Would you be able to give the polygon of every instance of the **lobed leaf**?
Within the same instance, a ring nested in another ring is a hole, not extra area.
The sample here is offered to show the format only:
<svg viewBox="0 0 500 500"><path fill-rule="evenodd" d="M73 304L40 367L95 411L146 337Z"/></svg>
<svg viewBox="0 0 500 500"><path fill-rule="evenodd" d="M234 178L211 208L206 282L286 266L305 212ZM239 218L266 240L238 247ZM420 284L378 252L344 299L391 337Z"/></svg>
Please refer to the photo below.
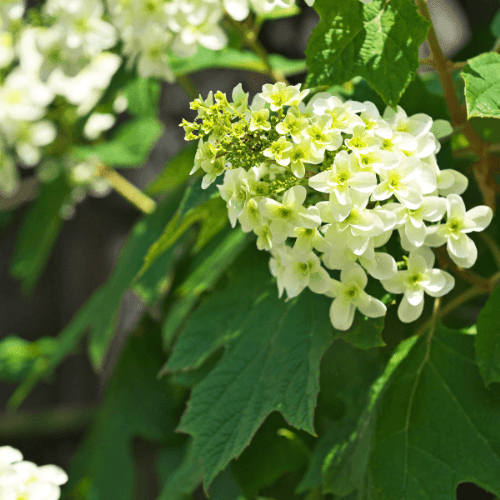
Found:
<svg viewBox="0 0 500 500"><path fill-rule="evenodd" d="M313 417L318 390L319 362L332 339L331 334L332 329L327 312L330 300L305 291L297 298L288 302L278 299L275 285L270 279L266 259L253 249L242 254L232 267L232 279L228 288L206 300L190 317L181 333L166 369L171 371L195 369L222 346L226 346L226 351L214 370L194 388L187 410L178 429L193 436L196 455L201 459L204 469L204 484L207 489L217 474L225 468L232 458L239 456L266 417L273 411L280 411L290 425L314 434Z"/></svg>
<svg viewBox="0 0 500 500"><path fill-rule="evenodd" d="M312 34L306 50L309 72L307 82L309 86L341 84L361 75L380 95L388 106L395 106L403 93L416 74L418 67L418 49L426 37L430 24L417 11L415 6L411 0L375 0L368 5L350 0L316 0L314 6L322 18Z"/></svg>
<svg viewBox="0 0 500 500"><path fill-rule="evenodd" d="M465 82L465 94L468 117L483 117L500 118L500 54L493 52L482 54L474 58L469 60L462 72Z"/></svg>
<svg viewBox="0 0 500 500"><path fill-rule="evenodd" d="M456 488L460 482L471 481L498 495L500 491L500 431L496 423L500 408L500 401L485 388L474 360L474 338L438 324L432 338L409 339L405 344L406 349L404 359L393 360L389 367L392 374L386 373L383 380L379 381L375 399L357 428L363 435L351 456L351 472L347 476L349 483L359 489L361 497L377 500L396 498L406 500L425 498L456 499ZM327 486L327 491L332 491L331 484Z"/></svg>

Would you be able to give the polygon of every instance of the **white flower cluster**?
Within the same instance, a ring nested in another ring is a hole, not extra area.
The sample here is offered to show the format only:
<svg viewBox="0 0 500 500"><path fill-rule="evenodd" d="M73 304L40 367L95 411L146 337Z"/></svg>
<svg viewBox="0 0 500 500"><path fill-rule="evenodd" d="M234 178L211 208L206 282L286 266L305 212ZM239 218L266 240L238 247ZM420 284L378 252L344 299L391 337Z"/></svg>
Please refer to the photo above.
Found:
<svg viewBox="0 0 500 500"><path fill-rule="evenodd" d="M196 100L191 105L199 114L194 123L183 122L187 140L200 138L192 174L199 169L204 170L202 185L205 189L222 174L225 180L217 187L226 202L232 227L239 221L243 231L257 234L257 247L271 252L270 268L277 281L280 297L285 290L288 297L295 297L306 288L333 298L330 315L333 326L342 331L351 327L356 309L368 317L382 317L387 309L382 302L366 293L367 274L378 280L388 292L404 295L397 311L402 322L414 321L423 313L424 293L438 298L453 289L454 279L450 274L434 267L434 254L430 248L446 244L449 255L457 265L468 268L477 260L477 248L467 233L483 230L491 222L492 212L486 205L466 211L461 195L467 186L467 178L456 170L438 168L435 156L441 146L431 131L433 120L422 113L410 117L399 107L395 110L388 108L382 117L373 103L345 101L326 93L316 94L305 104L309 91L279 83L265 85L250 105L240 85L234 89L231 102L221 93ZM393 233L399 233L402 259L399 268L395 258L384 250ZM337 274L334 280L327 269Z"/></svg>
<svg viewBox="0 0 500 500"><path fill-rule="evenodd" d="M60 486L66 483L68 479L67 475L60 467L53 465L38 466L32 462L24 461L22 453L16 449L9 446L0 446L0 499L5 500L58 500L60 497Z"/></svg>
<svg viewBox="0 0 500 500"><path fill-rule="evenodd" d="M117 43L118 38L114 27L103 20L104 10L101 0L47 0L42 9L43 15L50 19L49 25L34 27L23 23L24 2L2 2L0 12L3 30L0 34L0 66L7 73L0 86L0 193L5 196L12 196L17 191L19 174L16 166L18 162L25 167L33 167L41 161L43 149L56 139L58 131L49 111L56 97L61 95L68 104L76 107L75 119L90 112L108 86L112 77L121 64L120 56L105 51ZM97 138L95 117L91 116L84 132L90 131L90 139ZM113 121L107 120L108 128L114 123L114 116ZM106 128L100 123L100 133Z"/></svg>
<svg viewBox="0 0 500 500"><path fill-rule="evenodd" d="M237 21L243 21L252 10L258 14L270 12L278 8L287 8L295 5L295 0L107 0L113 23L118 29L123 43L123 53L128 57L131 64L136 64L139 74L144 77L156 77L173 81L174 77L169 62L169 53L173 52L180 57L188 57L194 55L199 45L211 50L220 50L228 44L227 34L220 25L225 13Z"/></svg>

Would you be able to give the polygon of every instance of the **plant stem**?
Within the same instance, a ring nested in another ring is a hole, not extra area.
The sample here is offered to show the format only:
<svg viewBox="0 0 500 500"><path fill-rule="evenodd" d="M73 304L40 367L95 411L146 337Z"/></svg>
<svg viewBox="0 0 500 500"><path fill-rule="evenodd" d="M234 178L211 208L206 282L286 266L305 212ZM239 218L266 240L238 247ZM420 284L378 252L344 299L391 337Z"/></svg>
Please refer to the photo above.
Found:
<svg viewBox="0 0 500 500"><path fill-rule="evenodd" d="M95 415L95 410L90 408L78 408L65 406L61 406L48 410L34 412L28 411L15 412L9 411L5 412L0 415L0 433L4 439L11 439L21 437L31 437L63 434L69 432L75 432L80 431L89 425Z"/></svg>
<svg viewBox="0 0 500 500"><path fill-rule="evenodd" d="M198 99L199 95L198 89L190 77L186 74L176 75L176 81L177 83L191 99Z"/></svg>
<svg viewBox="0 0 500 500"><path fill-rule="evenodd" d="M499 247L494 240L488 233L483 232L479 234L483 240L489 248L491 252L497 266L500 270L500 249Z"/></svg>
<svg viewBox="0 0 500 500"><path fill-rule="evenodd" d="M452 64L445 56L440 46L432 21L426 0L415 0L422 14L431 24L427 38L430 47L431 55L429 61L436 70L442 86L445 101L450 114L453 127L456 127L462 123L466 124L463 132L469 141L472 150L478 155L480 159L473 167L474 173L485 202L490 208L495 209L496 199L496 194L493 188L488 184L489 172L489 163L487 146L486 145L467 120L466 112L461 105L457 96L450 69Z"/></svg>
<svg viewBox="0 0 500 500"><path fill-rule="evenodd" d="M268 53L258 38L258 31L254 25L254 27L250 27L234 20L230 16L226 16L228 21L235 30L238 31L245 45L251 49L262 61L266 67L268 75L276 82L283 82L289 85L288 81L282 72L274 70L270 62Z"/></svg>
<svg viewBox="0 0 500 500"><path fill-rule="evenodd" d="M145 214L151 214L156 208L156 203L136 187L114 170L102 164L99 164L97 172L99 176L108 180L116 191Z"/></svg>

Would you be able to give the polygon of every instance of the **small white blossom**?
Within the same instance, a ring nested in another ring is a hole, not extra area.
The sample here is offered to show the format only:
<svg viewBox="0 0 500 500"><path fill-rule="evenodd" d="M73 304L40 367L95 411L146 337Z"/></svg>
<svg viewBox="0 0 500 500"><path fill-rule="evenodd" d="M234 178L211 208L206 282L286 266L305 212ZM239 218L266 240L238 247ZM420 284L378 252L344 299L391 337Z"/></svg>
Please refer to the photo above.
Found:
<svg viewBox="0 0 500 500"><path fill-rule="evenodd" d="M327 295L334 297L330 310L330 319L334 328L343 331L347 330L351 327L356 309L359 309L362 314L374 318L384 316L386 312L386 306L379 300L367 294L364 290L367 284L367 277L361 266L355 264L341 271L340 282L332 279L332 285Z"/></svg>
<svg viewBox="0 0 500 500"><path fill-rule="evenodd" d="M493 214L491 209L486 206L477 206L466 212L465 205L461 197L457 195L451 194L446 198L446 206L447 218L446 223L432 226L427 229L427 235L425 243L432 247L440 246L446 243L448 252L453 261L458 265L465 268L470 268L475 262L477 258L477 249L475 243L467 234L471 232L476 232L484 230L490 224Z"/></svg>
<svg viewBox="0 0 500 500"><path fill-rule="evenodd" d="M398 315L401 321L407 323L415 321L422 314L424 303L424 292L433 297L441 297L450 291L454 286L454 278L447 272L437 269L433 269L435 258L433 252L425 246L410 253L408 260L408 269L403 271L399 271L393 278L380 281L387 291L399 294L403 293L404 296L398 308Z"/></svg>

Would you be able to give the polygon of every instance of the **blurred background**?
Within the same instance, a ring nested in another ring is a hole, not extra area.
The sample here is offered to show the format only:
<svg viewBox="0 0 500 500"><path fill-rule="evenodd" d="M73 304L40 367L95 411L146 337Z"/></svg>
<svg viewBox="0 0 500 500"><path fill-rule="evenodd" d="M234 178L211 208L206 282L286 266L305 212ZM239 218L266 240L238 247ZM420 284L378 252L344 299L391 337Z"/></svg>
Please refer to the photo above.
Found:
<svg viewBox="0 0 500 500"><path fill-rule="evenodd" d="M77 207L75 216L65 223L43 275L30 295L24 295L19 284L9 275L9 265L17 232L28 205L15 212L14 220L4 227L0 226L0 339L12 333L28 340L57 335L96 289L107 279L130 229L140 216L137 210L113 192L104 199L88 198ZM29 396L15 415L3 410L14 389L14 384L0 383L0 445L8 444L22 450L26 458L39 464L55 463L67 470L72 457L87 430L121 348L141 310L141 302L131 292L123 300L118 330L102 374L98 379L88 361L83 347L65 360L48 383L41 383ZM429 0L429 7L444 51L457 62L490 49L494 42L488 26L499 7L498 0ZM164 83L160 101L160 118L165 125L165 131L142 169L121 171L123 175L141 189L163 169L166 162L184 145L183 132L179 127L182 118L192 119L192 113L189 109L189 99L179 86ZM279 53L292 58L302 58L310 33L318 21L318 15L304 4L301 15L265 23L261 32L261 40L269 53ZM193 80L204 97L211 89L229 93L240 81L250 93L258 92L268 80L265 76L241 71L207 70L192 75ZM137 439L132 445L139 477L136 498L153 500L159 491L155 470L155 446ZM460 485L458 499L486 499L494 497L472 485ZM304 74L290 79L293 84L303 81ZM428 55L424 45L421 49L421 58ZM206 498L199 491L197 498Z"/></svg>

